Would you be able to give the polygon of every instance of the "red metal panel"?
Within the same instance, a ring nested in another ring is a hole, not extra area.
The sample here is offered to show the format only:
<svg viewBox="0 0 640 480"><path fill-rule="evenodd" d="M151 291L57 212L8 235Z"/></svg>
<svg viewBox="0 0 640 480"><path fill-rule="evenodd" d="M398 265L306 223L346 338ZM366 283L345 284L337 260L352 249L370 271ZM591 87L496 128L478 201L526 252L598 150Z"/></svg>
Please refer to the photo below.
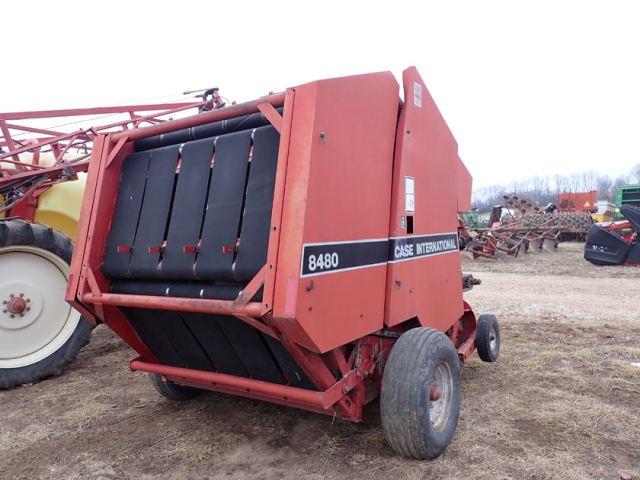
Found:
<svg viewBox="0 0 640 480"><path fill-rule="evenodd" d="M293 89L287 89L285 96L281 135L279 147L278 159L274 189L274 194L271 223L267 260L265 267L265 276L262 314L265 314L273 309L273 303L275 280L277 269L277 262L279 250L283 204L286 176L288 168L289 148L289 142L291 130L291 120L293 109L295 94Z"/></svg>
<svg viewBox="0 0 640 480"><path fill-rule="evenodd" d="M404 95L405 99L399 120L396 142L391 208L390 237L407 237L408 216L413 216L413 236L456 232L457 237L458 181L456 173L459 161L457 144L416 69L412 67L403 72ZM417 316L421 324L445 331L459 320L463 312L460 257L458 251L448 253L407 260L389 264L387 279L387 301L385 313L385 323L390 327ZM405 186L407 177L413 178L415 193L413 213L407 211Z"/></svg>
<svg viewBox="0 0 640 480"><path fill-rule="evenodd" d="M279 322L296 341L314 351L325 352L382 328L386 264L376 266L301 278L301 255L303 244L387 238L388 215L394 139L398 107L398 85L389 71L315 82L295 88L295 101L292 122L274 305L275 319L295 318L295 323Z"/></svg>
<svg viewBox="0 0 640 480"><path fill-rule="evenodd" d="M458 156L457 167L457 212L467 212L471 210L472 179L473 178L460 158Z"/></svg>
<svg viewBox="0 0 640 480"><path fill-rule="evenodd" d="M588 192L571 192L559 193L557 201L557 206L559 211L572 211L597 212L597 191L590 191Z"/></svg>
<svg viewBox="0 0 640 480"><path fill-rule="evenodd" d="M91 156L90 164L93 166L88 171L78 224L78 229L76 237L76 241L70 267L69 279L65 296L65 299L73 305L78 310L82 309L87 310L82 303L77 299L80 285L83 281L82 269L84 264L86 253L87 245L89 241L89 226L92 214L94 200L98 194L97 190L97 182L100 175L100 163L103 156L103 152L107 147L104 136L98 136L95 141ZM92 320L95 320L95 315L92 314Z"/></svg>

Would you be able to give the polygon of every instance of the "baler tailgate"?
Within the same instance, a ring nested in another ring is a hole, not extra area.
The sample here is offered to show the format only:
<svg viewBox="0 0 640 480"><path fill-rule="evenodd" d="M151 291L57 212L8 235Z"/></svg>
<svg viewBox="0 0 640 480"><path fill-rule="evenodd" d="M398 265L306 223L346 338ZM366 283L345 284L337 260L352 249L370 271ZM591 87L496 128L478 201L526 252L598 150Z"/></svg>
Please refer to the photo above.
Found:
<svg viewBox="0 0 640 480"><path fill-rule="evenodd" d="M103 269L106 276L113 279L110 290L115 293L138 295L233 300L266 262L280 135L272 126L265 126L188 141L179 145L157 146L187 140L206 133L219 133L220 126L175 132L153 141L139 142L138 148L157 147L128 155L124 160L117 201ZM142 308L120 307L142 340L164 365L247 377L269 382L315 389L311 381L279 342L232 316ZM254 296L261 299L261 291Z"/></svg>
<svg viewBox="0 0 640 480"><path fill-rule="evenodd" d="M209 280L217 282L248 282L260 269L266 261L278 150L279 135L272 126L222 135L132 154L124 159L120 188L102 271L109 278L163 279L172 280Z"/></svg>

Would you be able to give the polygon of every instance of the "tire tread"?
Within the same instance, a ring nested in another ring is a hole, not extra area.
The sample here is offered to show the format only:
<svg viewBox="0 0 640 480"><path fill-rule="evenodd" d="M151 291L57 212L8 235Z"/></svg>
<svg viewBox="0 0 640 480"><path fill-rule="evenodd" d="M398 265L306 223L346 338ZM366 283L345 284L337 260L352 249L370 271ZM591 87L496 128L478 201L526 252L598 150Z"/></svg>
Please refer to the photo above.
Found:
<svg viewBox="0 0 640 480"><path fill-rule="evenodd" d="M423 429L423 422L425 421L423 392L418 388L424 383L425 369L435 348L443 348L451 358L455 358L453 375L458 376L458 363L457 354L448 337L438 330L419 327L407 331L397 340L390 353L383 375L381 398L381 411L383 430L388 443L397 452L407 457L419 459L434 458L444 450L427 444ZM457 393L455 409L459 409L459 390ZM455 413L454 428L457 421L458 410Z"/></svg>
<svg viewBox="0 0 640 480"><path fill-rule="evenodd" d="M495 315L489 314L483 314L478 317L476 328L477 329L476 338L476 348L480 359L486 362L495 362L498 357L500 349L500 333L498 323ZM498 344L497 353L492 352L490 346L490 341L491 329L494 324L496 325L497 336Z"/></svg>

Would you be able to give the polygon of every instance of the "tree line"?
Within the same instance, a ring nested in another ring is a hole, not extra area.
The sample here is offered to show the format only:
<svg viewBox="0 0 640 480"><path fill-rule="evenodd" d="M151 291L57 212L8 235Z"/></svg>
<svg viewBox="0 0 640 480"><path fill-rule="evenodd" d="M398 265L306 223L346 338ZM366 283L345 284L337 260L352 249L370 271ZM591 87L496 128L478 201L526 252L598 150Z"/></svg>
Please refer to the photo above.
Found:
<svg viewBox="0 0 640 480"><path fill-rule="evenodd" d="M626 173L614 178L597 172L593 170L579 172L567 175L542 176L535 176L520 180L514 181L508 184L494 185L474 189L472 199L472 207L477 208L480 213L488 212L492 206L502 204L502 196L506 194L516 194L532 202L541 206L556 202L559 193L570 192L583 192L596 190L598 194L598 200L604 200L615 201L616 187L631 183L640 183L640 162Z"/></svg>

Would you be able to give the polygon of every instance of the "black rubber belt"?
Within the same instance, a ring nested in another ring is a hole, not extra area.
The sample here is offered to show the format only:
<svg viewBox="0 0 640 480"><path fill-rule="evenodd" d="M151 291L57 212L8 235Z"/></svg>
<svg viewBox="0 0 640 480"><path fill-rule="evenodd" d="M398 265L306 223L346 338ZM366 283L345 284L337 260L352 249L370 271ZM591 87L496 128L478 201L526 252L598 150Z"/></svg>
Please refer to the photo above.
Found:
<svg viewBox="0 0 640 480"><path fill-rule="evenodd" d="M160 257L160 249L163 243L172 198L179 147L173 146L151 151L147 181L140 215L138 231L135 238L134 247L131 257L129 268L132 278L153 278L158 276L158 265Z"/></svg>
<svg viewBox="0 0 640 480"><path fill-rule="evenodd" d="M217 371L228 374L255 378L278 383L285 383L302 388L315 389L313 384L281 343L245 324L241 320L228 316L181 312L166 312L133 308L123 308L123 313L129 319L143 341L161 361L174 366L193 364L199 360L191 358L189 352L199 347L204 351ZM243 286L223 285L209 285L194 283L178 283L124 280L119 280L111 283L111 291L115 293L196 298L214 298L222 300L234 300ZM184 322L189 332L180 326L169 325L165 318L166 313L179 315L171 318L171 322ZM161 321L154 323L155 312L160 312Z"/></svg>
<svg viewBox="0 0 640 480"><path fill-rule="evenodd" d="M102 270L106 277L129 277L129 262L135 238L145 185L150 156L149 152L129 154L124 160L121 173L121 177L115 209L106 249Z"/></svg>
<svg viewBox="0 0 640 480"><path fill-rule="evenodd" d="M160 267L161 277L173 279L195 279L194 262L196 255L195 248L198 242L201 227L214 147L214 138L185 143L182 150L180 170L175 191L166 244Z"/></svg>
<svg viewBox="0 0 640 480"><path fill-rule="evenodd" d="M254 133L254 141L248 181L238 249L234 266L234 276L237 281L249 281L266 262L273 201L279 142L280 135L272 126L257 128Z"/></svg>
<svg viewBox="0 0 640 480"><path fill-rule="evenodd" d="M282 370L290 385L301 388L316 390L316 388L311 381L293 358L289 352L280 342L267 335L262 335L276 360L281 370Z"/></svg>
<svg viewBox="0 0 640 480"><path fill-rule="evenodd" d="M156 357L164 364L186 368L188 363L177 350L165 332L161 321L157 323L153 310L125 307L121 307L122 312L135 330L140 338Z"/></svg>
<svg viewBox="0 0 640 480"><path fill-rule="evenodd" d="M168 339L186 363L187 367L192 369L208 371L214 371L215 368L197 340L188 328L178 313L174 311L154 310L148 312L152 316L154 324L154 331L159 331Z"/></svg>
<svg viewBox="0 0 640 480"><path fill-rule="evenodd" d="M244 130L248 130L270 124L268 120L259 112L251 114L211 123L164 134L141 139L135 142L135 147L136 151L140 151L187 142L188 141L221 135ZM281 107L276 110L282 114L283 108Z"/></svg>
<svg viewBox="0 0 640 480"><path fill-rule="evenodd" d="M215 153L215 159L210 184L206 211L201 238L201 247L196 260L196 274L199 279L233 280L232 268L241 215L247 173L248 161L251 144L251 131L244 131L218 137ZM225 246L230 250L224 251Z"/></svg>
<svg viewBox="0 0 640 480"><path fill-rule="evenodd" d="M242 362L231 345L227 340L219 326L217 321L212 315L186 312L180 312L180 315L216 367L218 372L237 376L248 377L249 375Z"/></svg>
<svg viewBox="0 0 640 480"><path fill-rule="evenodd" d="M242 362L245 368L249 373L250 377L256 379L281 384L286 383L283 375L265 343L261 335L257 330L238 319L233 317L220 315L214 315L218 325Z"/></svg>

